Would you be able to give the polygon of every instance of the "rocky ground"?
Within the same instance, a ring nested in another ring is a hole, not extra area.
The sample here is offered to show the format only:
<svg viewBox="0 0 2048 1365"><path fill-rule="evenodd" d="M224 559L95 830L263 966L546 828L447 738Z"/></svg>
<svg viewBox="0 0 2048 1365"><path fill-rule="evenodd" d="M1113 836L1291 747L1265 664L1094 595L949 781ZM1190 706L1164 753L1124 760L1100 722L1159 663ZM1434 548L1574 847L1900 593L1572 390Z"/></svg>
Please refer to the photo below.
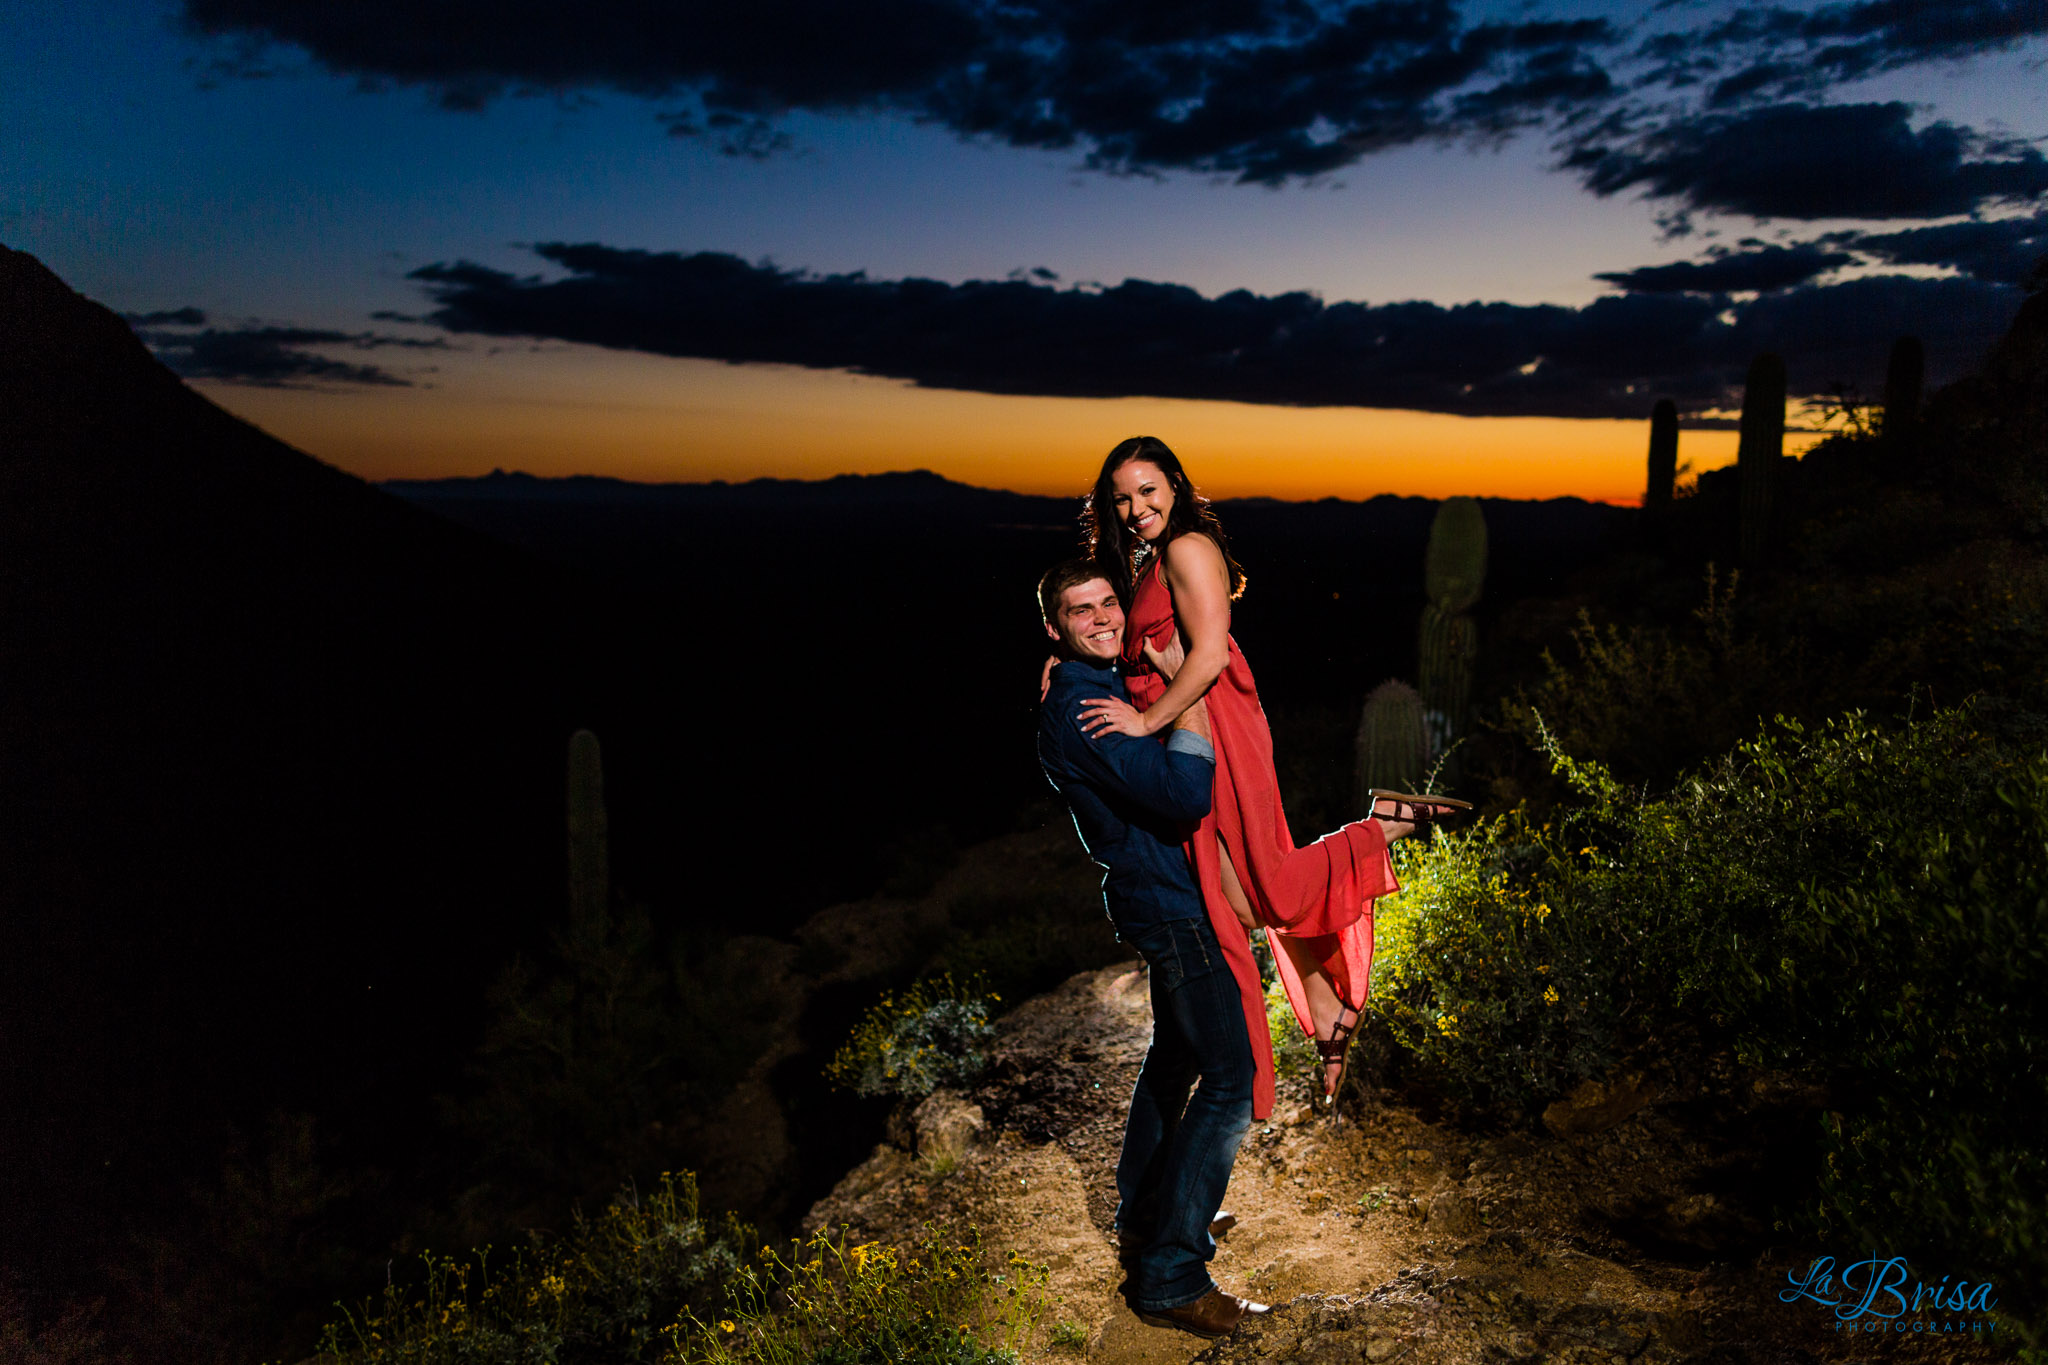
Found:
<svg viewBox="0 0 2048 1365"><path fill-rule="evenodd" d="M1224 1289L1275 1305L1272 1314L1216 1343L1140 1323L1122 1303L1112 1234L1113 1170L1125 1104L1151 1029L1145 978L1130 963L1083 974L1005 1017L989 1074L970 1094L939 1093L897 1116L888 1141L809 1212L805 1228L845 1226L855 1238L909 1242L925 1221L979 1227L988 1246L1048 1264L1057 1301L1041 1328L1035 1359L1154 1364L1279 1360L1315 1365L1343 1362L1686 1362L1691 1365L1868 1360L1993 1360L2012 1354L2007 1344L1937 1331L1838 1332L1826 1307L1776 1298L1812 1249L1774 1244L1744 1189L1754 1178L1741 1143L1701 1136L1667 1082L1631 1073L1585 1089L1547 1115L1547 1128L1511 1132L1462 1130L1385 1096L1354 1096L1334 1118L1310 1112L1305 1082L1286 1077L1273 1120L1253 1127L1237 1160L1226 1206L1239 1217L1211 1269Z"/></svg>

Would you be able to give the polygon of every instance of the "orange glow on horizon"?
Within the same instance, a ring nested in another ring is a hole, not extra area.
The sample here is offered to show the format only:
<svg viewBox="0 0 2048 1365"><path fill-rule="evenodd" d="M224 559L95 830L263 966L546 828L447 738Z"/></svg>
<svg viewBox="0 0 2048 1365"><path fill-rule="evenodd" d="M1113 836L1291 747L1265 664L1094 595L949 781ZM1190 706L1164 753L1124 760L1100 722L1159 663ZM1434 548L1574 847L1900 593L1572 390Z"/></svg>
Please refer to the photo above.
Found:
<svg viewBox="0 0 2048 1365"><path fill-rule="evenodd" d="M959 483L1064 497L1085 491L1107 449L1130 434L1156 434L1180 452L1204 492L1216 498L1363 499L1380 494L1541 499L1568 496L1627 505L1641 500L1649 421L1461 417L1404 410L1284 407L1190 400L1014 397L929 389L839 372L677 360L575 347L490 355L457 354L430 386L325 392L198 384L208 397L299 448L369 480L476 476L498 468L548 476L594 474L645 482L800 478L927 468ZM1733 462L1734 430L1685 431L1679 459L1695 473Z"/></svg>

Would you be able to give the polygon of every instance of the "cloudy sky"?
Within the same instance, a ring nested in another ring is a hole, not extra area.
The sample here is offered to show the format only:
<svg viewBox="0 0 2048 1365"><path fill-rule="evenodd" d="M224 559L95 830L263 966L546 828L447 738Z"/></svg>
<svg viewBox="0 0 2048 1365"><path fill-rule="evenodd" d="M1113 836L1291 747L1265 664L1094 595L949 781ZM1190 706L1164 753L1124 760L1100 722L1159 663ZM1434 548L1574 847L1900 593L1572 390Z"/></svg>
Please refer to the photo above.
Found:
<svg viewBox="0 0 2048 1365"><path fill-rule="evenodd" d="M10 0L0 17L0 242L35 253L80 290L126 313L160 356L220 402L319 456L372 478L529 470L687 480L929 467L982 485L1073 492L1113 442L1141 430L1169 439L1212 493L1297 497L1459 492L1628 499L1638 493L1648 408L1670 395L1694 421L1685 452L1701 468L1733 455L1725 419L1753 353L1781 351L1795 391L1875 390L1893 336L1921 335L1935 383L1966 369L2005 325L2048 242L2048 3L2038 0L1806 4L1232 0L769 0L714 6L641 0Z"/></svg>

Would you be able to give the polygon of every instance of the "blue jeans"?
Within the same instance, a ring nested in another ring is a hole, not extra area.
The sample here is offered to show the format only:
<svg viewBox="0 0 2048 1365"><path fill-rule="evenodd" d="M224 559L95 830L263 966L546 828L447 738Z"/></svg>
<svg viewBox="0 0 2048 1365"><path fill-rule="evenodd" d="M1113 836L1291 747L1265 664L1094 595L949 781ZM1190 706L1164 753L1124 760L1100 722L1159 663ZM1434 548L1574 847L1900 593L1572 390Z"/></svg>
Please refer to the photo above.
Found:
<svg viewBox="0 0 2048 1365"><path fill-rule="evenodd" d="M1254 1064L1238 987L1208 920L1177 920L1119 929L1120 936L1148 962L1155 1032L1132 1095L1117 1179L1119 1198L1116 1227L1141 1242L1124 1290L1134 1310L1156 1312L1194 1302L1216 1288L1205 1267L1217 1249L1207 1229L1222 1202L1239 1145L1250 1122L1253 1102Z"/></svg>

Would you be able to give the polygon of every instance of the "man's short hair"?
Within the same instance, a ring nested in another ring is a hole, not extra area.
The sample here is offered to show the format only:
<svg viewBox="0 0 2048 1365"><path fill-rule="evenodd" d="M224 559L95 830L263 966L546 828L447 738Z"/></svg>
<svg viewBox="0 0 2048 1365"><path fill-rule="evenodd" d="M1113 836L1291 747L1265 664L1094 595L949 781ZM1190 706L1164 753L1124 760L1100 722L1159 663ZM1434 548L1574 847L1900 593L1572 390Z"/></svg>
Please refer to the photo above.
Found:
<svg viewBox="0 0 2048 1365"><path fill-rule="evenodd" d="M1069 589L1097 579L1108 579L1100 567L1091 560L1083 558L1074 558L1057 563L1040 578L1037 590L1042 622L1054 626L1062 595Z"/></svg>

